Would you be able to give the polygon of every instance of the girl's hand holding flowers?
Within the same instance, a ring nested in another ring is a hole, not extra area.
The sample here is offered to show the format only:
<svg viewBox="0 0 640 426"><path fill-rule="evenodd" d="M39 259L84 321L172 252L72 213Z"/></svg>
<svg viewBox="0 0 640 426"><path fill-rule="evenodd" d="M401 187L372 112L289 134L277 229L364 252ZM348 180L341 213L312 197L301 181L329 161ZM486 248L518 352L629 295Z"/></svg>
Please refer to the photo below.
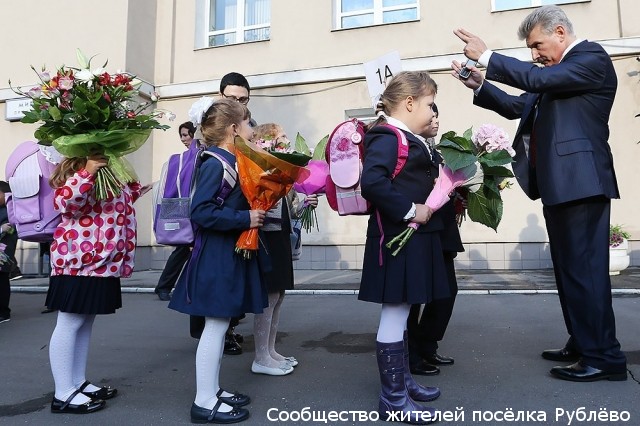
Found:
<svg viewBox="0 0 640 426"><path fill-rule="evenodd" d="M433 214L433 210L424 204L416 204L416 216L410 220L412 223L416 223L422 225L427 223Z"/></svg>
<svg viewBox="0 0 640 426"><path fill-rule="evenodd" d="M85 168L90 174L95 175L97 174L98 170L108 165L108 159L103 155L100 154L96 155L88 156Z"/></svg>
<svg viewBox="0 0 640 426"><path fill-rule="evenodd" d="M318 204L318 195L316 194L311 194L306 196L305 195L304 204L311 207L312 208L316 208Z"/></svg>
<svg viewBox="0 0 640 426"><path fill-rule="evenodd" d="M264 210L250 210L250 228L255 228L262 227L264 223L264 220L266 215L266 211Z"/></svg>

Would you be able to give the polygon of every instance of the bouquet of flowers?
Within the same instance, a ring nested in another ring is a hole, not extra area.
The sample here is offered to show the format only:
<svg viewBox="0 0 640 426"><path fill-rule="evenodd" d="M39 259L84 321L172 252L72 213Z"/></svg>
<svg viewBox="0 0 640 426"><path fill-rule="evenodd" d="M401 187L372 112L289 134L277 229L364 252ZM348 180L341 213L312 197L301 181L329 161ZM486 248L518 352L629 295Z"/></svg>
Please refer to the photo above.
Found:
<svg viewBox="0 0 640 426"><path fill-rule="evenodd" d="M308 177L303 181L294 183L294 190L305 195L319 194L324 193L326 185L326 178L328 174L328 165L324 159L324 151L328 140L328 136L322 139L315 148L312 156L305 139L299 133L296 135L295 148L291 148L291 142L285 137L275 138L275 135L265 137L256 140L256 145L277 157L287 162L301 166L305 166L309 172ZM317 228L317 217L315 211L315 207L305 203L300 214L300 224L308 233L315 225Z"/></svg>
<svg viewBox="0 0 640 426"><path fill-rule="evenodd" d="M294 182L303 180L308 177L309 171L303 167L286 161L252 143L245 140L239 136L235 137L235 152L238 170L240 188L247 199L252 209L270 210L275 203L289 192ZM258 250L258 228L250 228L241 234L236 244L236 252L241 253L245 258L249 258L252 252Z"/></svg>
<svg viewBox="0 0 640 426"><path fill-rule="evenodd" d="M473 175L461 185L466 191L468 217L473 221L481 223L497 231L503 212L503 203L501 197L501 190L511 186L507 178L513 177L512 171L506 166L512 162L515 155L509 135L502 129L492 124L484 124L475 131L471 128L466 130L462 136L458 136L453 132L444 133L437 148L444 159L444 163L454 171L462 170L469 174L473 171Z"/></svg>
<svg viewBox="0 0 640 426"><path fill-rule="evenodd" d="M91 69L91 60L87 58L77 49L78 68L62 66L53 74L43 68L40 73L33 67L41 83L26 92L16 88L14 92L33 99L32 109L24 113L23 123L44 123L33 133L41 145L53 146L65 157L83 157L94 154L104 154L109 160L108 167L101 168L96 177L96 197L104 200L110 194L119 195L122 185L136 180L135 172L122 157L140 148L148 138L152 129L166 130L170 126L162 125L156 120L167 114L172 121L174 114L158 110L143 114L152 105L146 102L138 103L134 101L141 81L136 82L135 77L125 72L110 74L102 67ZM155 94L150 101L158 101Z"/></svg>
<svg viewBox="0 0 640 426"><path fill-rule="evenodd" d="M511 170L505 166L513 161L512 158L515 154L508 135L504 130L490 124L484 124L475 132L469 127L461 137L452 131L445 133L436 147L444 160L444 165L439 165L439 176L425 204L435 211L440 208L449 201L453 191L459 187L465 188L469 218L496 230L502 218L503 206L500 191L509 185L505 178L513 177ZM410 223L407 229L386 244L389 249L397 242L398 246L392 255L396 255L419 226L415 223ZM460 216L465 213L457 206Z"/></svg>
<svg viewBox="0 0 640 426"><path fill-rule="evenodd" d="M292 164L300 166L306 166L311 158L309 150L304 139L298 132L296 137L295 148L291 148L291 143L289 139L285 137L274 138L277 135L267 135L263 138L256 139L254 144L270 153L274 156Z"/></svg>
<svg viewBox="0 0 640 426"><path fill-rule="evenodd" d="M316 145L311 159L306 167L309 171L309 175L304 181L294 183L294 189L298 192L306 195L323 194L326 189L326 180L329 173L329 166L325 159L325 150L329 136L327 135ZM315 207L305 202L300 215L301 226L308 232L315 226L319 232L317 217Z"/></svg>

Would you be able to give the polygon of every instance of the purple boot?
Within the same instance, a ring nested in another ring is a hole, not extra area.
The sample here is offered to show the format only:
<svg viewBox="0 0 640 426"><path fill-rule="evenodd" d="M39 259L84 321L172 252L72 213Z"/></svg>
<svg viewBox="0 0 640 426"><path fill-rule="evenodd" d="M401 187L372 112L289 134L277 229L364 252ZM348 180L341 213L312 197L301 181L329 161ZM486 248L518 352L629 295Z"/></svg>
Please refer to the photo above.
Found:
<svg viewBox="0 0 640 426"><path fill-rule="evenodd" d="M426 402L436 400L440 395L441 393L438 387L423 386L416 382L411 375L409 364L409 354L407 330L404 333L404 367L405 371L404 376L407 389L409 395L413 400Z"/></svg>
<svg viewBox="0 0 640 426"><path fill-rule="evenodd" d="M416 403L409 395L405 380L404 341L389 343L376 342L377 347L376 353L382 389L380 395L378 412L382 421L401 421L405 423L422 425L433 423L436 410L432 408L424 407Z"/></svg>

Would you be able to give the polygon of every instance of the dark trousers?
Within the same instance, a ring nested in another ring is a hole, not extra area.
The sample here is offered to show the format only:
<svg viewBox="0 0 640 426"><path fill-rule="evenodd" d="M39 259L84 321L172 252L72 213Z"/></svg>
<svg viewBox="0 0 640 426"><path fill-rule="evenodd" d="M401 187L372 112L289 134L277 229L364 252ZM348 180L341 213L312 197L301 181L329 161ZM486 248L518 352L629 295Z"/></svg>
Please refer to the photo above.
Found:
<svg viewBox="0 0 640 426"><path fill-rule="evenodd" d="M444 257L449 288L451 296L450 298L434 300L425 305L421 317L420 310L422 305L412 305L407 322L409 348L410 356L416 361L418 357L422 357L436 353L438 348L438 341L442 340L446 331L453 309L458 290L457 281L455 273L454 262L455 253L445 252Z"/></svg>
<svg viewBox="0 0 640 426"><path fill-rule="evenodd" d="M10 297L10 283L9 272L0 272L0 318L9 318L11 311L9 307Z"/></svg>
<svg viewBox="0 0 640 426"><path fill-rule="evenodd" d="M190 246L177 246L168 258L155 290L156 294L162 291L167 292L171 292L177 281L184 266L191 254Z"/></svg>
<svg viewBox="0 0 640 426"><path fill-rule="evenodd" d="M561 307L566 327L570 337L567 344L581 353L583 361L588 365L600 369L624 370L626 366L626 358L616 337L615 318L612 305L611 284L608 272L609 266L608 240L610 217L610 200L604 197L592 197L584 199L543 208L550 244L551 254Z"/></svg>

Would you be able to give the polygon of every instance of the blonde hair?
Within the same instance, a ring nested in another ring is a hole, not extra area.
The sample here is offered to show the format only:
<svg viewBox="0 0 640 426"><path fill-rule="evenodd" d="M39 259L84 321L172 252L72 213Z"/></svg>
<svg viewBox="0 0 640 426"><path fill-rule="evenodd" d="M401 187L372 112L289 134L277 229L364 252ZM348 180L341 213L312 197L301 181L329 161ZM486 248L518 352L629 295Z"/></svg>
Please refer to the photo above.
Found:
<svg viewBox="0 0 640 426"><path fill-rule="evenodd" d="M68 178L86 166L87 159L83 157L76 157L72 158L65 158L55 168L49 180L50 186L55 189L62 187L66 182Z"/></svg>
<svg viewBox="0 0 640 426"><path fill-rule="evenodd" d="M389 116L407 97L411 96L416 99L430 95L435 95L437 92L437 85L427 71L403 71L394 76L387 85L377 104L375 110L376 114L383 113ZM372 127L386 121L385 117L381 116L367 128Z"/></svg>
<svg viewBox="0 0 640 426"><path fill-rule="evenodd" d="M239 125L243 121L251 118L251 115L246 106L236 101L227 99L221 99L215 101L204 114L201 125L201 133L204 139L202 142L207 146L217 146L223 142L226 137L226 129L233 124Z"/></svg>
<svg viewBox="0 0 640 426"><path fill-rule="evenodd" d="M261 139L270 140L275 139L277 135L283 131L282 126L274 123L266 123L256 126L254 129L254 136L253 140Z"/></svg>

